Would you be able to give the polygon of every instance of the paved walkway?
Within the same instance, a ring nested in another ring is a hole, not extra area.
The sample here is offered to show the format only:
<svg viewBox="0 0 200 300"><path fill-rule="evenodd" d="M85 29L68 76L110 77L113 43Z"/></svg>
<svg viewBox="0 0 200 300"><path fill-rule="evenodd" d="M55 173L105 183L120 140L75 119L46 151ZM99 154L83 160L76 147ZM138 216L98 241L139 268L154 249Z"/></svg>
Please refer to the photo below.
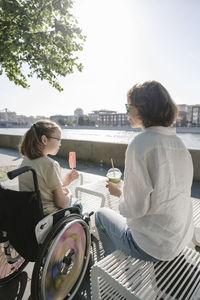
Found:
<svg viewBox="0 0 200 300"><path fill-rule="evenodd" d="M0 300L15 300L13 299L22 300L31 300L30 295L30 288L31 278L33 263L29 263L22 273L15 279L5 286L0 287ZM22 160L17 150L5 149L0 148L0 179L4 178L2 184L7 186L11 188L16 186L16 179L13 181L6 180L6 172L12 169L18 168ZM89 163L77 162L77 169L83 173L84 183L88 183L96 180L104 176L105 176L108 168L105 166L100 166L94 165ZM87 273L83 282L75 299L90 300L90 294L89 273ZM200 198L200 182L193 182L192 191L192 197ZM63 175L68 169L68 161L64 159L56 158L59 162L62 168Z"/></svg>

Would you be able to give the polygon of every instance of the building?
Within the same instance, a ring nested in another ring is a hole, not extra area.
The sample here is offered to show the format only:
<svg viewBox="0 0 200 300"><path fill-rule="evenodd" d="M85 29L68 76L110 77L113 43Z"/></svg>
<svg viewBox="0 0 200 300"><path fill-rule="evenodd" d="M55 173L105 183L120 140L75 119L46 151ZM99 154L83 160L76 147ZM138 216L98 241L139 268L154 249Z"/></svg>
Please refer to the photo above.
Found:
<svg viewBox="0 0 200 300"><path fill-rule="evenodd" d="M107 110L104 109L100 110L96 110L94 111L90 114L89 115L90 120L94 121L96 126L101 127L107 127L124 126L129 125L129 123L127 115L124 113L118 113L115 111Z"/></svg>
<svg viewBox="0 0 200 300"><path fill-rule="evenodd" d="M103 114L99 115L99 126L112 126L110 127L119 126L124 126L129 124L129 121L127 115L123 113L118 113L114 114Z"/></svg>
<svg viewBox="0 0 200 300"><path fill-rule="evenodd" d="M18 127L16 126L24 127L28 127L36 121L39 120L44 119L48 119L47 117L43 116L35 116L37 117L32 116L18 115L14 112L9 111L7 108L0 111L0 127Z"/></svg>
<svg viewBox="0 0 200 300"><path fill-rule="evenodd" d="M192 106L191 119L191 124L192 126L196 126L199 127L200 125L200 105L194 105Z"/></svg>
<svg viewBox="0 0 200 300"><path fill-rule="evenodd" d="M178 111L178 116L176 124L176 126L188 127L192 126L195 127L199 127L200 125L200 106L199 104L195 105L189 105L181 104L183 105L178 105L179 113Z"/></svg>
<svg viewBox="0 0 200 300"><path fill-rule="evenodd" d="M51 121L55 122L60 125L63 126L67 125L72 126L75 122L76 124L76 117L73 115L53 115L55 116L51 116L50 119Z"/></svg>

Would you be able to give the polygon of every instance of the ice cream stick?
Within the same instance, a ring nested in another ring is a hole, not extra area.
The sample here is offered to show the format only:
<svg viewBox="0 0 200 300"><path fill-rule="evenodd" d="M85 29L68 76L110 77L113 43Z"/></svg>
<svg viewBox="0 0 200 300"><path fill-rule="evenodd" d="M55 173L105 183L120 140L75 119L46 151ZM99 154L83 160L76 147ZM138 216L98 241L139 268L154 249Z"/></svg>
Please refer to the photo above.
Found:
<svg viewBox="0 0 200 300"><path fill-rule="evenodd" d="M76 152L70 152L69 155L69 165L72 170L75 168L76 168Z"/></svg>

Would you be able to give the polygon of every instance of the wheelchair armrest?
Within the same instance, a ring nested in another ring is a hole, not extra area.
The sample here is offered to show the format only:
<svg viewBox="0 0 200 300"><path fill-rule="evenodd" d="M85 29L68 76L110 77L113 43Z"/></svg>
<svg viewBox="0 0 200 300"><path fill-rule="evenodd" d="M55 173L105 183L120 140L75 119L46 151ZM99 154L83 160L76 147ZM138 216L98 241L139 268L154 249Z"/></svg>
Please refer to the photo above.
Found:
<svg viewBox="0 0 200 300"><path fill-rule="evenodd" d="M80 183L80 185L83 185L83 174L81 173L79 173Z"/></svg>
<svg viewBox="0 0 200 300"><path fill-rule="evenodd" d="M17 176L30 170L33 172L34 171L35 171L32 167L28 166L24 166L24 167L19 168L8 172L7 174L8 178L12 180L13 179Z"/></svg>

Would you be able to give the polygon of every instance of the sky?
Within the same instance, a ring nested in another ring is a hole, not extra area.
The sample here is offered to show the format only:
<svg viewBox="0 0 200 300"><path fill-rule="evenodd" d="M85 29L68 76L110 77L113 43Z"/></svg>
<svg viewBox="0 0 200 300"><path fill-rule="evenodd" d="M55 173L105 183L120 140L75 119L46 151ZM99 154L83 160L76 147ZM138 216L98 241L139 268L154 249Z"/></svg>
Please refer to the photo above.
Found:
<svg viewBox="0 0 200 300"><path fill-rule="evenodd" d="M200 104L200 15L200 0L74 0L73 13L76 17L83 34L88 37L84 44L83 51L79 53L79 60L85 66L82 72L77 71L58 80L65 91L59 92L47 82L34 78L28 81L32 87L25 89L15 85L7 79L5 75L0 76L0 111L6 108L10 111L29 116L43 115L48 117L56 114L73 115L76 108L82 108L85 114L102 109L114 110L118 112L125 112L126 95L128 90L136 83L148 80L156 80L161 82L167 89L177 104Z"/></svg>

